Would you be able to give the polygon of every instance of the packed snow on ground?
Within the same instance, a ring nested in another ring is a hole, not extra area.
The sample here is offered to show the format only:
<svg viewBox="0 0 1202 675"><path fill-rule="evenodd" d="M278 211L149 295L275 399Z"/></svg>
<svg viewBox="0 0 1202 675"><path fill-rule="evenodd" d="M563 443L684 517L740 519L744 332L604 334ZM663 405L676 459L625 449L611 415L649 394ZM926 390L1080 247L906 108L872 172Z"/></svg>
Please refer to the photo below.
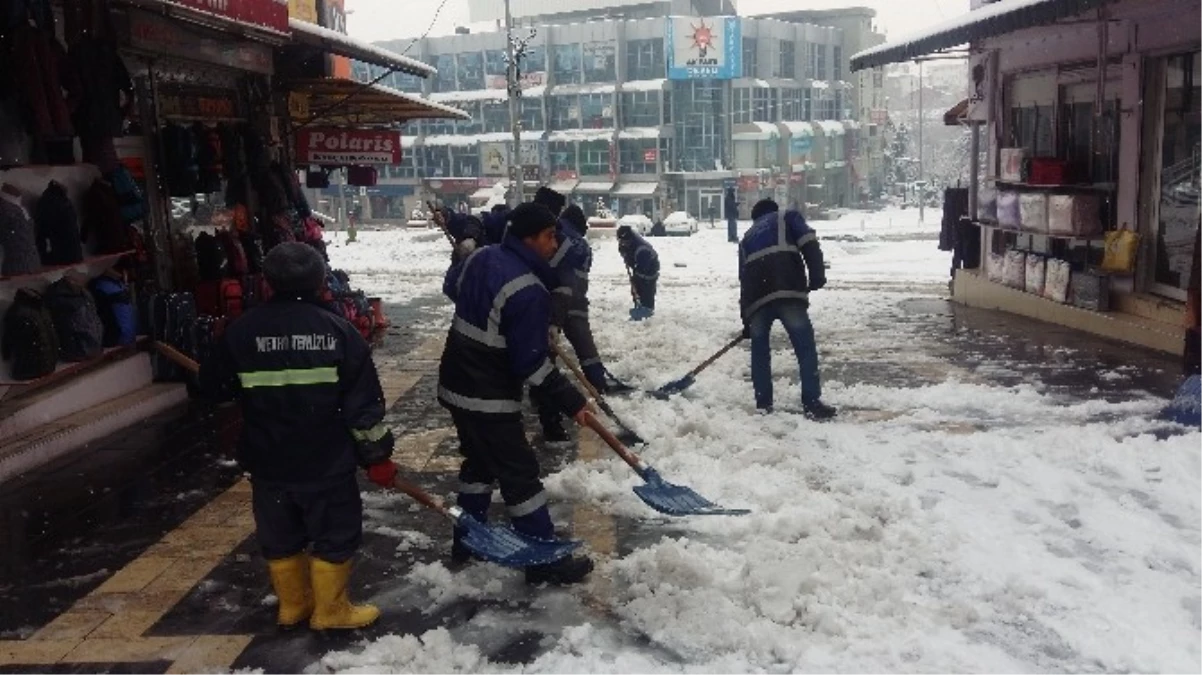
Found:
<svg viewBox="0 0 1202 675"><path fill-rule="evenodd" d="M703 374L685 394L664 402L647 397L610 401L649 443L639 451L669 480L688 485L723 505L752 509L745 517L662 519L629 490L638 480L616 457L575 463L547 480L560 516L585 508L643 524L646 542L625 555L601 556L590 584L574 590L527 590L517 572L480 564L454 574L438 563L414 566L401 593L432 612L459 597L512 603L537 599L524 627L551 635L546 651L524 667L491 662L483 655L504 617L485 609L466 626L382 638L357 650L328 654L320 666L340 672L414 672L1115 671L1197 672L1201 669L1199 433L1191 431L1157 441L1149 419L1166 401L1137 390L1112 401L1070 396L1029 377L1010 387L940 360L904 321L898 303L945 294L949 257L931 242L882 239L824 244L832 261L827 288L813 294L811 311L824 363L876 363L941 376L924 385L826 379L824 398L847 413L837 421L818 425L789 410L801 407L795 362L782 334L773 335L777 414L755 414L746 348L736 349ZM594 239L593 326L611 371L644 388L679 377L738 332L736 256L722 229L705 229L690 238L653 239L663 264L656 316L642 323L628 323L629 291L613 239ZM417 271L445 269L445 253L407 232L361 235L362 248L337 249L336 259L354 273L388 271L416 290L438 287ZM813 224L820 233L855 229L922 232L915 210L897 210Z"/></svg>

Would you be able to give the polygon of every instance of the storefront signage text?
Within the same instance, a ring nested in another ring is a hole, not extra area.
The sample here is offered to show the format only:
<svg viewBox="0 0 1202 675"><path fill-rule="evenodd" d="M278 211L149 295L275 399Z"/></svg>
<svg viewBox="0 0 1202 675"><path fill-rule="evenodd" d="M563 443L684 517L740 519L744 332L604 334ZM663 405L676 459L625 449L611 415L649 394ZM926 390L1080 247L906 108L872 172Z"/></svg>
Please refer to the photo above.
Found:
<svg viewBox="0 0 1202 675"><path fill-rule="evenodd" d="M130 39L132 47L150 52L265 74L272 75L273 61L271 48L265 45L228 38L219 40L171 21L141 12L130 12Z"/></svg>
<svg viewBox="0 0 1202 675"><path fill-rule="evenodd" d="M170 4L175 4L227 18L236 22L284 34L289 34L288 20L289 16L289 8L287 0L168 0Z"/></svg>
<svg viewBox="0 0 1202 675"><path fill-rule="evenodd" d="M296 135L296 161L301 164L344 165L389 164L395 165L402 162L400 132L384 130L327 128L301 128Z"/></svg>

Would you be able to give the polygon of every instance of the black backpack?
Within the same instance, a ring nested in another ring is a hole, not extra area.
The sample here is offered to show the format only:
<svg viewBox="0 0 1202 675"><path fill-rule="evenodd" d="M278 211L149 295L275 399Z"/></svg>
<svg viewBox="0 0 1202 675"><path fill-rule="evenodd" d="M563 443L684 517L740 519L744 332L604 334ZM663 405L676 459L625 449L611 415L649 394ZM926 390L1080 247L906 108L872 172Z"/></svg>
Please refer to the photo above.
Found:
<svg viewBox="0 0 1202 675"><path fill-rule="evenodd" d="M197 263L201 279L207 281L216 281L226 277L229 265L225 249L216 237L206 232L198 235L194 243Z"/></svg>
<svg viewBox="0 0 1202 675"><path fill-rule="evenodd" d="M52 319L42 295L30 289L20 289L4 316L3 331L0 341L0 355L6 360L11 360L11 378L18 381L34 380L54 372L58 359L58 342Z"/></svg>
<svg viewBox="0 0 1202 675"><path fill-rule="evenodd" d="M34 219L36 226L38 251L44 265L71 265L83 261L83 250L78 215L64 187L56 181L52 180L42 194L35 208Z"/></svg>
<svg viewBox="0 0 1202 675"><path fill-rule="evenodd" d="M103 348L104 327L93 298L88 290L63 277L49 286L45 294L46 305L50 312L58 339L59 355L62 360L72 362L84 361L99 355Z"/></svg>

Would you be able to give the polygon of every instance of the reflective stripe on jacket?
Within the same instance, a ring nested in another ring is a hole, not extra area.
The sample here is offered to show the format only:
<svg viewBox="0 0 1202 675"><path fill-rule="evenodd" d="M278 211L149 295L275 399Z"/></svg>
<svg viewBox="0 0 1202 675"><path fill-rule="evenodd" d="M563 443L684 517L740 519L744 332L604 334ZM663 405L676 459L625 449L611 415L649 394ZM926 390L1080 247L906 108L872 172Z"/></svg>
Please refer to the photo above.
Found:
<svg viewBox="0 0 1202 675"><path fill-rule="evenodd" d="M785 213L774 212L760 217L744 235L739 245L740 309L745 322L760 308L775 300L798 300L808 303L809 289L819 287L825 283L822 257L816 234L796 210ZM807 266L810 276L807 280Z"/></svg>

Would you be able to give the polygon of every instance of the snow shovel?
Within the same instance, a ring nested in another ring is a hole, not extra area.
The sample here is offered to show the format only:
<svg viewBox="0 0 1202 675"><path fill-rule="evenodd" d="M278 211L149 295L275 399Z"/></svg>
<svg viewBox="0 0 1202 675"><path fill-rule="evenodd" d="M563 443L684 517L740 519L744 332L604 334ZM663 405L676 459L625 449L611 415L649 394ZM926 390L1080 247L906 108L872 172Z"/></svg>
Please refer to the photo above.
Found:
<svg viewBox="0 0 1202 675"><path fill-rule="evenodd" d="M619 436L625 444L644 444L644 440L621 421L613 410L588 380L577 364L564 354L557 342L551 342L550 345L553 353L561 360L566 363L576 378L597 403L604 413L619 426Z"/></svg>
<svg viewBox="0 0 1202 675"><path fill-rule="evenodd" d="M654 468L646 464L636 455L631 452L592 414L586 412L585 419L588 426L594 431L637 473L644 479L645 483L632 489L648 506L659 512L673 516L700 515L744 515L751 512L747 509L732 509L724 508L703 497L690 488L665 482Z"/></svg>
<svg viewBox="0 0 1202 675"><path fill-rule="evenodd" d="M695 382L695 376L702 372L727 352L738 344L744 339L744 335L741 333L722 348L683 377L668 383L656 390L649 392L654 397L665 401L672 395L683 391Z"/></svg>
<svg viewBox="0 0 1202 675"><path fill-rule="evenodd" d="M1159 414L1159 419L1187 426L1198 427L1202 422L1202 379L1197 375L1192 375L1183 381L1174 398Z"/></svg>
<svg viewBox="0 0 1202 675"><path fill-rule="evenodd" d="M447 228L443 212L435 207L434 202L426 201L427 206L431 211L431 220L442 232L450 244L453 250L457 247L456 241Z"/></svg>
<svg viewBox="0 0 1202 675"><path fill-rule="evenodd" d="M545 540L520 533L510 527L489 525L478 520L465 512L458 506L446 507L437 499L415 485L395 476L393 487L451 520L463 533L460 541L473 553L483 559L503 566L519 568L550 563L567 556L580 546L580 541ZM199 364L170 346L157 341L152 343L153 347L171 361L194 373L199 371Z"/></svg>
<svg viewBox="0 0 1202 675"><path fill-rule="evenodd" d="M552 563L569 555L579 547L582 542L576 541L547 540L519 533L511 527L483 523L456 506L447 507L439 500L417 486L396 477L392 486L452 521L461 531L460 542L479 558L507 567L521 568Z"/></svg>
<svg viewBox="0 0 1202 675"><path fill-rule="evenodd" d="M634 306L629 312L630 321L641 321L650 317L654 314L653 310L642 306L637 294L634 284L633 274L631 268L627 267L628 277L630 281L630 286L632 299Z"/></svg>

